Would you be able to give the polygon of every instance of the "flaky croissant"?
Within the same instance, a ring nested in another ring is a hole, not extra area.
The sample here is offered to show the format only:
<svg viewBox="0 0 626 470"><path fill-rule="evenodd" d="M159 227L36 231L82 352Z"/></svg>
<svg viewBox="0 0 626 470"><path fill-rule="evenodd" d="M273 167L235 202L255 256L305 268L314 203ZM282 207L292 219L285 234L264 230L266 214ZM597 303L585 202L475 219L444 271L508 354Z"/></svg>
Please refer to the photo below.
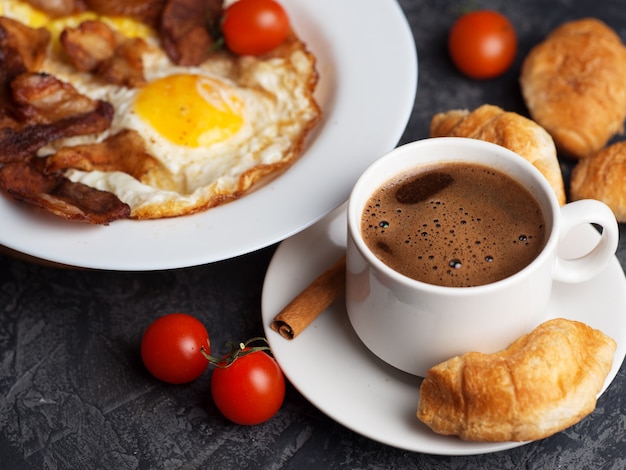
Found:
<svg viewBox="0 0 626 470"><path fill-rule="evenodd" d="M547 179L554 191L560 204L565 204L566 199L562 174L557 157L555 145L550 135L540 126L531 120L513 112L507 112L496 106L485 104L471 112L467 110L452 110L437 114L431 119L430 130L430 137L437 137L448 136L473 138L498 144L520 155L532 163Z"/></svg>
<svg viewBox="0 0 626 470"><path fill-rule="evenodd" d="M458 436L465 440L478 441L524 441L545 438L574 424L593 411L599 393L611 368L616 344L613 339L583 323L562 319L555 319L543 323L530 333L518 339L505 350L495 354L469 353L446 361L430 369L421 386L417 417L437 433Z"/></svg>
<svg viewBox="0 0 626 470"><path fill-rule="evenodd" d="M613 135L623 132L623 123L626 116L626 50L619 36L603 22L592 17L566 23L554 30L544 41L533 48L525 58L521 69L520 82L522 93L531 117L551 134L559 151L572 157L581 158L591 155L603 147Z"/></svg>
<svg viewBox="0 0 626 470"><path fill-rule="evenodd" d="M611 208L619 222L626 222L626 141L621 141L604 148L591 156L578 161L571 174L570 191L572 200L587 199L596 199L602 201Z"/></svg>

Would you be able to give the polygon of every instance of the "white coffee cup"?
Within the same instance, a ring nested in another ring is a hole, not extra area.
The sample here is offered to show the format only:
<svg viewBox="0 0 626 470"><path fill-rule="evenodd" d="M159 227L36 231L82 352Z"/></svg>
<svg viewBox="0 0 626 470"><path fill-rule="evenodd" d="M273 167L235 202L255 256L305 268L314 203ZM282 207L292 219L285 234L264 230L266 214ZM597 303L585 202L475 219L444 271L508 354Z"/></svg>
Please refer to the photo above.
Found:
<svg viewBox="0 0 626 470"><path fill-rule="evenodd" d="M424 376L429 368L452 357L471 351L491 353L504 349L513 341L545 320L553 281L583 282L600 273L614 256L619 238L618 226L613 213L604 203L594 200L575 201L560 208L553 190L541 173L525 159L505 148L488 142L473 139L444 137L425 139L398 147L375 162L360 176L350 195L347 212L348 233L347 250L346 305L351 324L363 343L382 360L408 373ZM546 220L546 243L539 255L522 270L500 281L476 287L444 287L415 280L397 272L382 262L368 247L361 234L361 219L364 208L371 195L388 180L424 164L445 161L475 163L494 168L510 176L530 190L540 205ZM602 226L602 234L596 246L587 254L575 259L565 259L559 256L559 243L574 227L590 223Z"/></svg>

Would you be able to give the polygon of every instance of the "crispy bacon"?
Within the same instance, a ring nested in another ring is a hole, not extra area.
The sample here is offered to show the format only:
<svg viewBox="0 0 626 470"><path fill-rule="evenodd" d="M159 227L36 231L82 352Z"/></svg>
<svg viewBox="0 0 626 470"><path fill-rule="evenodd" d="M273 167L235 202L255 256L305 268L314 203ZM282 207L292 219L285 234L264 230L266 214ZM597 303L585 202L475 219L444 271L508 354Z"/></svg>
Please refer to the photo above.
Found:
<svg viewBox="0 0 626 470"><path fill-rule="evenodd" d="M115 50L117 42L115 32L107 25L101 21L91 20L82 22L77 28L65 28L60 35L60 41L69 58L77 69L84 72L91 72L96 70L98 64L111 57Z"/></svg>
<svg viewBox="0 0 626 470"><path fill-rule="evenodd" d="M102 132L109 128L115 110L108 102L92 100L78 93L74 87L46 74L28 72L17 76L11 83L11 100L21 119L12 125L0 128L0 188L15 199L31 203L64 218L98 224L107 224L112 221L130 216L130 208L111 193L97 190L79 183L73 183L58 172L44 173L45 159L33 157L42 146L61 138Z"/></svg>
<svg viewBox="0 0 626 470"><path fill-rule="evenodd" d="M64 177L61 172L43 173L45 160L34 156L41 147L60 138L102 132L109 128L115 110L109 103L93 100L80 94L72 85L65 83L50 75L35 72L43 62L50 36L46 29L36 30L4 17L0 17L0 189L15 199L28 202L67 219L83 221L96 224L107 224L112 221L130 216L130 207L123 203L112 193L96 190L80 183L75 183Z"/></svg>
<svg viewBox="0 0 626 470"><path fill-rule="evenodd" d="M5 17L0 17L0 62L5 80L9 81L18 74L28 71L33 71L38 69L44 61L47 47L50 40L50 34L46 28L33 29L15 20Z"/></svg>
<svg viewBox="0 0 626 470"><path fill-rule="evenodd" d="M54 154L45 158L45 171L49 173L69 168L73 168L85 171L99 170L104 171L122 171L132 176L138 180L150 170L158 165L158 161L147 153L143 139L136 131L125 129L116 134L109 137L102 142L61 148Z"/></svg>
<svg viewBox="0 0 626 470"><path fill-rule="evenodd" d="M4 17L0 17L0 127L17 127L19 118L15 112L15 107L11 95L10 82L19 74L37 69L45 59L45 51L50 39L50 34L45 28L37 29L30 28L14 20Z"/></svg>
<svg viewBox="0 0 626 470"><path fill-rule="evenodd" d="M54 17L58 17L67 16L85 11L85 3L81 0L25 0L30 4L36 8L44 12L49 16Z"/></svg>
<svg viewBox="0 0 626 470"><path fill-rule="evenodd" d="M89 9L101 14L111 16L128 16L154 27L156 26L165 2L165 0L126 0L122 1L116 0L83 0Z"/></svg>
<svg viewBox="0 0 626 470"><path fill-rule="evenodd" d="M112 193L98 190L80 183L72 182L60 173L44 174L41 167L42 159L35 157L24 160L5 164L0 167L0 188L14 199L32 204L66 219L91 223L108 225L112 221L130 217L130 207L121 201Z"/></svg>
<svg viewBox="0 0 626 470"><path fill-rule="evenodd" d="M143 66L142 55L147 47L146 43L140 38L131 38L119 43L111 57L100 64L97 68L97 74L101 76L106 82L130 88L138 87L144 85L146 81L143 74Z"/></svg>
<svg viewBox="0 0 626 470"><path fill-rule="evenodd" d="M89 20L82 23L76 28L67 28L61 33L60 41L73 64L78 70L96 73L109 83L133 88L145 84L142 56L147 48L145 41L140 38L127 38L117 33L102 21Z"/></svg>
<svg viewBox="0 0 626 470"><path fill-rule="evenodd" d="M112 106L106 102L98 102L96 109L91 112L66 118L49 124L37 124L27 125L19 129L8 127L0 129L0 163L15 161L34 154L42 147L56 140L67 137L104 132L110 125L114 111Z"/></svg>
<svg viewBox="0 0 626 470"><path fill-rule="evenodd" d="M14 102L20 107L21 114L31 123L49 123L75 116L94 112L98 106L98 102L78 92L70 83L64 82L52 75L41 73L26 73L20 75L13 80L11 84L12 93Z"/></svg>
<svg viewBox="0 0 626 470"><path fill-rule="evenodd" d="M223 11L223 0L167 0L159 26L159 32L162 42L162 46L168 56L175 64L187 66L198 65L206 60L211 53L215 41L208 28L216 25Z"/></svg>
<svg viewBox="0 0 626 470"><path fill-rule="evenodd" d="M7 126L0 128L0 163L14 161L33 154L43 146L61 138L102 132L109 128L114 114L114 107L107 102L93 100L77 92L73 86L47 74L28 72L17 77L11 84L16 109L21 118L20 125Z"/></svg>

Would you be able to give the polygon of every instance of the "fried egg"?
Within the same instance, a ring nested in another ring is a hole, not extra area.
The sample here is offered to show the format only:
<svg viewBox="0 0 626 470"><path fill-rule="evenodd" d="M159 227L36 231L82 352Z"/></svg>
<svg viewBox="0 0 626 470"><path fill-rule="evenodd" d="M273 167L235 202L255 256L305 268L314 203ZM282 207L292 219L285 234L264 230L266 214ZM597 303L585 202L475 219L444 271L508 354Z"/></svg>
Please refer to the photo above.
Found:
<svg viewBox="0 0 626 470"><path fill-rule="evenodd" d="M72 84L79 92L93 99L104 100L112 104L116 111L110 128L102 135L74 137L60 140L41 150L40 154L50 153L61 147L101 141L123 129L133 129L143 137L148 153L159 161L159 165L139 180L123 172L66 170L66 177L98 189L112 192L131 207L131 216L140 219L176 216L200 211L242 196L258 180L287 166L301 154L305 137L320 118L320 110L313 97L317 76L314 57L296 37L268 56L261 58L217 54L195 68L173 65L158 45L158 38L150 28L128 19L98 17L126 37L143 37L150 46L143 59L146 84L138 88L127 88L105 83L96 76L76 70L51 50L43 70ZM0 2L0 13L35 27L43 25L51 29L53 41L66 25L76 26L86 14L58 20L46 19L44 14L19 1Z"/></svg>

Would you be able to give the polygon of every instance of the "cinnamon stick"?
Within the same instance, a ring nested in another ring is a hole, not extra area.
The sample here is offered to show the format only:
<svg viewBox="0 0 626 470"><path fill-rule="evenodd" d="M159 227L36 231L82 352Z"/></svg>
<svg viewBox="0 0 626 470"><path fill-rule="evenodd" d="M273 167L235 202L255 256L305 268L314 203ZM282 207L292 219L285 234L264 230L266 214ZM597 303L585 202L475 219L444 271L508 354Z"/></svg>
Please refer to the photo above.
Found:
<svg viewBox="0 0 626 470"><path fill-rule="evenodd" d="M345 256L343 256L328 269L320 275L275 316L270 326L282 336L287 339L293 339L309 326L318 315L331 305L334 301L345 289Z"/></svg>

